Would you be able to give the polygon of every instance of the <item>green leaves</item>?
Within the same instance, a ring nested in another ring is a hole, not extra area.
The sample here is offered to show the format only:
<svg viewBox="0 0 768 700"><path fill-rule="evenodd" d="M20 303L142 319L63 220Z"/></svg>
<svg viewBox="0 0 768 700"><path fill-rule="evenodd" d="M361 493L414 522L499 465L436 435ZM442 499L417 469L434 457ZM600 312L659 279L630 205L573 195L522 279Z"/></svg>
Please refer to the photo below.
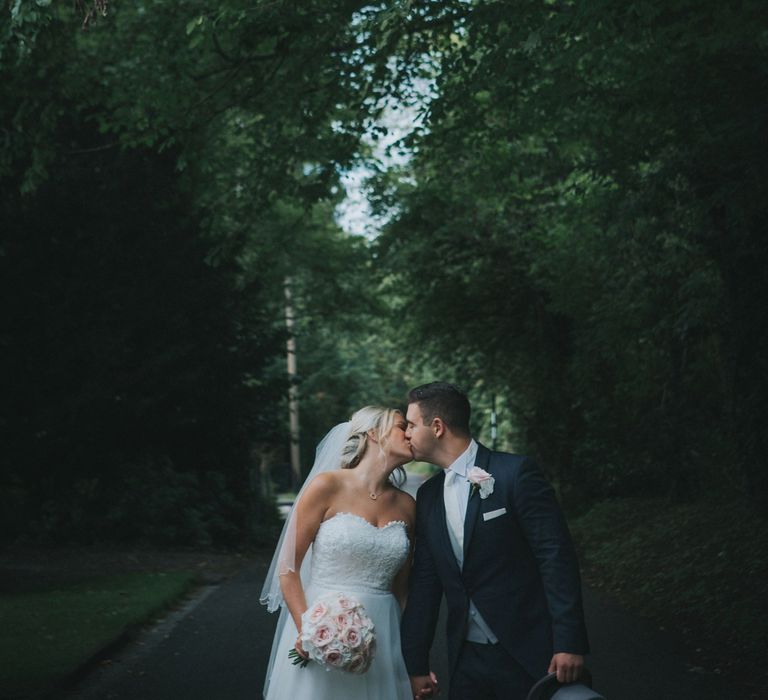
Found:
<svg viewBox="0 0 768 700"><path fill-rule="evenodd" d="M200 15L200 16L195 17L188 22L186 26L186 34L189 36L196 30L202 26L205 20L204 16Z"/></svg>
<svg viewBox="0 0 768 700"><path fill-rule="evenodd" d="M72 477L103 476L106 503L120 491L122 475L138 464L165 464L184 484L209 471L225 480L205 509L224 509L221 540L243 533L245 511L261 502L243 486L259 479L247 476L254 442L278 451L285 430L279 418L285 378L283 285L287 273L295 279L307 380L328 393L344 370L333 371L339 337L377 305L363 285L370 272L365 244L342 235L333 221L340 168L356 158L358 136L370 115L362 94L375 102L386 89L388 55L377 54L375 37L360 40L355 11L365 11L375 33L378 10L345 2L278 3L229 0L213 9L197 0L177 4L147 0L141 3L118 3L85 32L71 5L16 3L13 25L0 27L0 134L0 210L3 214L2 299L15 299L13 328L0 339L1 364L14 374L0 417L0 429L16 435L7 447L28 510L18 522L40 522L34 505L61 499L62 532L77 539L99 515L98 505L61 485ZM178 509L200 514L203 487L181 490ZM345 340L352 362L367 367L352 340ZM359 397L364 369L346 386ZM10 416L8 406L23 396L25 409ZM340 397L333 409L347 414L346 398ZM157 498L168 501L177 497L163 491ZM306 403L322 412L325 402ZM385 43L400 39L393 31Z"/></svg>
<svg viewBox="0 0 768 700"><path fill-rule="evenodd" d="M531 32L523 44L522 48L524 52L530 54L540 47L542 42L540 34L537 32Z"/></svg>
<svg viewBox="0 0 768 700"><path fill-rule="evenodd" d="M491 95L490 91L486 90L481 90L474 93L474 98L477 103L482 105L486 105L490 103L491 99Z"/></svg>
<svg viewBox="0 0 768 700"><path fill-rule="evenodd" d="M751 156L764 140L751 127L764 111L757 97L765 58L746 22L760 3L751 2L736 14L723 4L682 2L677 3L587 4L485 3L474 6L460 27L447 23L433 42L441 67L425 130L414 142L416 187L397 202L402 213L382 239L409 323L410 337L448 371L502 387L515 399L516 418L536 448L560 475L595 492L634 488L641 473L658 488L664 488L655 464L666 464L666 477L691 489L691 471L707 468L696 442L709 442L713 423L721 446L734 437L727 432L726 388L716 376L763 376L758 352L735 340L750 368L740 371L713 348L741 337L760 337L759 346L768 351L766 333L737 329L750 314L726 310L725 300L738 297L741 308L754 308L750 300L768 291L753 273L743 288L732 274L748 250L768 266L765 245L758 250L759 227L745 223L766 216L764 190L747 172L768 174ZM626 471L609 485L600 478L600 449ZM759 391L745 388L738 396L768 395L768 385L761 381ZM734 45L741 44L739 72L731 71ZM464 359L479 356L477 375L468 372ZM718 210L737 217L716 225ZM737 193L739 187L754 193L749 202ZM768 503L768 487L762 479L762 498ZM754 460L768 464L764 449Z"/></svg>

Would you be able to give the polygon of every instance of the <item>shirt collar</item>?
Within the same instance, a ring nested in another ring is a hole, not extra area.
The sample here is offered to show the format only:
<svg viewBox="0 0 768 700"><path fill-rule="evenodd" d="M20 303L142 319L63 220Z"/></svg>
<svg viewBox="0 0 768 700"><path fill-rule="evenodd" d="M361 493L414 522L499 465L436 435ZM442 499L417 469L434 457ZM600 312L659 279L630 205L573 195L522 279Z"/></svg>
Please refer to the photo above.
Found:
<svg viewBox="0 0 768 700"><path fill-rule="evenodd" d="M459 476L466 477L469 469L473 466L477 454L478 446L475 440L471 438L468 448L450 465L446 471L453 471L459 475Z"/></svg>

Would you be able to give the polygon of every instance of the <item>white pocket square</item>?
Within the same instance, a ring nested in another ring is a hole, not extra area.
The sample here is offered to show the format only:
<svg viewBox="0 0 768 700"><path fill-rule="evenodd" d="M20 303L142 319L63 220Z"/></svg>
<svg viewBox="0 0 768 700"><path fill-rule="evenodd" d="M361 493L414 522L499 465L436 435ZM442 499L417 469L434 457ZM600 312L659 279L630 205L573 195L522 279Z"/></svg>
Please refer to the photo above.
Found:
<svg viewBox="0 0 768 700"><path fill-rule="evenodd" d="M484 521L488 521L495 518L499 517L507 512L507 508L501 508L499 509L483 513L483 517Z"/></svg>

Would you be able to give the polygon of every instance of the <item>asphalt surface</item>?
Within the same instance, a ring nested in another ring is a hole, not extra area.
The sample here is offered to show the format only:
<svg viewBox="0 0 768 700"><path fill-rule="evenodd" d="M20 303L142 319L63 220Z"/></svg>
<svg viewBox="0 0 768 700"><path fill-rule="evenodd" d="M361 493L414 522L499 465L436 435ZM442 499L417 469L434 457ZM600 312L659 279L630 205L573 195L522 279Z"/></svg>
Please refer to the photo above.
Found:
<svg viewBox="0 0 768 700"><path fill-rule="evenodd" d="M135 640L107 657L81 682L60 697L90 700L256 700L260 698L277 615L270 615L257 601L268 563L256 562L223 584L202 589L188 602ZM594 590L585 589L585 609L593 652L586 661L593 674L594 686L607 700L731 700L766 697L732 688L730 683L713 670L706 670L695 666L695 650L686 649L681 638L627 612L614 602ZM433 664L446 698L448 685L443 626L441 621L432 654Z"/></svg>

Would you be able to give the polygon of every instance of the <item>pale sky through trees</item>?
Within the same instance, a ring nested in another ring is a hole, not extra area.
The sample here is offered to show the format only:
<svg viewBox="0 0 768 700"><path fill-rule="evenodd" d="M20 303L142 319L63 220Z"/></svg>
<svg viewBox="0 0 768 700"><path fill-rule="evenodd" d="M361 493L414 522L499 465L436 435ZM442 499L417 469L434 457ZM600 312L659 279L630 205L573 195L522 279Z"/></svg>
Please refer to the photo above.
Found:
<svg viewBox="0 0 768 700"><path fill-rule="evenodd" d="M387 220L373 215L367 198L368 188L365 181L374 174L373 168L367 165L356 167L344 173L341 179L342 184L346 190L347 196L337 208L336 214L338 223L347 233L375 238ZM371 146L373 159L384 169L407 164L410 158L410 154L401 149L388 150L392 145L412 131L417 122L417 107L401 107L396 111L390 108L385 111L381 122L390 132L375 143L370 137L366 137L367 145Z"/></svg>
<svg viewBox="0 0 768 700"><path fill-rule="evenodd" d="M384 169L407 165L412 155L405 147L394 146L397 142L410 134L414 129L422 124L422 114L433 95L433 86L430 80L417 80L418 100L415 104L399 102L389 106L384 111L380 122L389 132L376 142L369 136L365 138L366 146L371 147L373 163ZM347 196L337 208L336 213L337 223L349 234L365 236L372 239L378 235L391 216L378 217L374 216L367 198L369 192L366 182L374 173L374 169L369 164L350 169L343 174L341 180Z"/></svg>

